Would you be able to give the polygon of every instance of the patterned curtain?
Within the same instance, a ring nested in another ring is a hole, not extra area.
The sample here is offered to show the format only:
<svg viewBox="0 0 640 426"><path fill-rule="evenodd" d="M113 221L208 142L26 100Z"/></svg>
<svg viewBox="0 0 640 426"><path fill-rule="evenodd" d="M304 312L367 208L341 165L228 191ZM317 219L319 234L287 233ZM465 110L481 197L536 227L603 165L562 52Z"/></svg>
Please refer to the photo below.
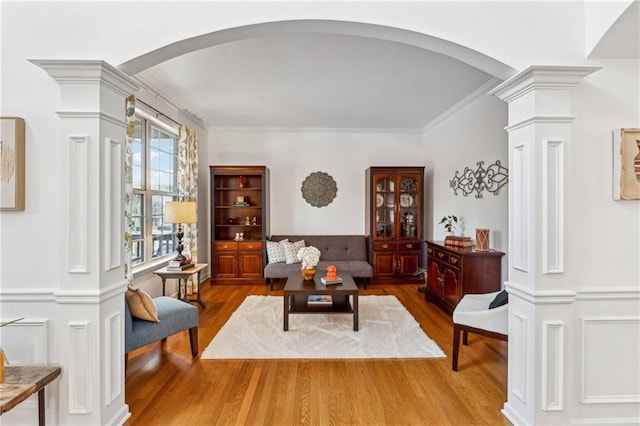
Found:
<svg viewBox="0 0 640 426"><path fill-rule="evenodd" d="M178 167L177 174L179 198L183 201L188 201L197 202L198 178L198 154L197 133L181 124L179 128L178 147ZM197 224L186 224L184 227L185 238L188 242L187 248L193 263L197 263ZM187 293L194 291L193 284L190 280L187 290Z"/></svg>
<svg viewBox="0 0 640 426"><path fill-rule="evenodd" d="M133 191L133 174L132 170L133 156L133 150L132 145L135 132L135 96L131 95L126 100L126 122L127 124L125 142L124 177L125 188L124 215L125 220L124 239L124 265L125 277L130 287L133 283L132 262L132 223L131 219L132 213Z"/></svg>

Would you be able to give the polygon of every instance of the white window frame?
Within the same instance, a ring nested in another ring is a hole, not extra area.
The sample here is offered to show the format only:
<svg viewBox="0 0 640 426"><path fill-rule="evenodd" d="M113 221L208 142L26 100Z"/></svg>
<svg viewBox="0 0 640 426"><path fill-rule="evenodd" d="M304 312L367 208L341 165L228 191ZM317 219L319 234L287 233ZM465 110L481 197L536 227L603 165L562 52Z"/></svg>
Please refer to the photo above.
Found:
<svg viewBox="0 0 640 426"><path fill-rule="evenodd" d="M157 118L154 114L136 106L135 112L136 120L140 120L143 126L142 147L144 154L142 161L142 188L133 188L133 196L142 195L143 199L142 215L144 219L142 227L145 232L142 240L143 248L143 256L142 261L133 263L133 273L156 267L167 262L175 256L177 225L171 225L171 241L168 245L172 248L169 253L153 258L154 247L153 226L153 208L152 201L154 196L168 197L172 200L178 200L178 191L177 182L173 192L152 190L149 183L151 172L150 162L151 152L150 143L152 126L175 137L176 141L176 158L177 156L177 143L179 136L179 129ZM177 163L174 172L174 179L177 179ZM133 240L133 244L141 240ZM164 212L164 201L162 208Z"/></svg>

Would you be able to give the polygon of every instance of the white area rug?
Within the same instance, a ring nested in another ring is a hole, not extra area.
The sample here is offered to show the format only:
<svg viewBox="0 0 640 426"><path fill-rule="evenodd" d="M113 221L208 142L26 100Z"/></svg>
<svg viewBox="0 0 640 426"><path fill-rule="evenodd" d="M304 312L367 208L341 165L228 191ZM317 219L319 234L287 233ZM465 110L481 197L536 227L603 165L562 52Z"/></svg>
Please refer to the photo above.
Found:
<svg viewBox="0 0 640 426"><path fill-rule="evenodd" d="M222 359L347 358L418 358L441 357L446 356L435 342L428 338L415 320L395 296L359 296L359 332L353 332L353 316L349 314L289 314L289 331L283 331L283 296L248 296L202 353L201 359Z"/></svg>

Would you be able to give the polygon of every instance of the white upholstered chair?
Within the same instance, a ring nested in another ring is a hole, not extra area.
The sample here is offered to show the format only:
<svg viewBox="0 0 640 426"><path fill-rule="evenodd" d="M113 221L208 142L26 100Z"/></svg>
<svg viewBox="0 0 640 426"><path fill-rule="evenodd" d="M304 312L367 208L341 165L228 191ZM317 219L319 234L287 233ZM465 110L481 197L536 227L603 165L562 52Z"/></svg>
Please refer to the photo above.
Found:
<svg viewBox="0 0 640 426"><path fill-rule="evenodd" d="M506 292L495 292L483 294L466 294L458 304L453 313L453 322L454 328L453 345L452 368L454 371L458 371L458 358L460 338L460 332L463 331L463 344L467 345L468 334L469 332L508 341L508 304L506 303L491 309L488 307L500 293L500 298L506 298Z"/></svg>

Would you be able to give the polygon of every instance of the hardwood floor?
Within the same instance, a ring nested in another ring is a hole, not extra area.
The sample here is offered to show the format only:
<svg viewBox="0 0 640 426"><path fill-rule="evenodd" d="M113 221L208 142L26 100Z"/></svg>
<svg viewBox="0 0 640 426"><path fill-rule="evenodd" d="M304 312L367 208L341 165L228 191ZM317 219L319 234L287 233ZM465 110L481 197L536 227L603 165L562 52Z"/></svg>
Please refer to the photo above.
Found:
<svg viewBox="0 0 640 426"><path fill-rule="evenodd" d="M125 400L133 414L126 425L451 425L510 425L500 411L506 398L507 378L507 342L469 334L469 346L461 346L458 372L451 371L452 327L450 317L432 304L428 304L415 285L371 285L367 291L361 288L361 295L395 295L419 322L425 331L447 353L447 358L427 359L344 360L204 360L191 357L187 331L169 337L165 343L153 343L130 353L127 373ZM247 295L282 295L282 285L276 285L271 293L268 286L212 286L203 283L202 293L207 309L200 309L199 343L200 353L204 349Z"/></svg>

